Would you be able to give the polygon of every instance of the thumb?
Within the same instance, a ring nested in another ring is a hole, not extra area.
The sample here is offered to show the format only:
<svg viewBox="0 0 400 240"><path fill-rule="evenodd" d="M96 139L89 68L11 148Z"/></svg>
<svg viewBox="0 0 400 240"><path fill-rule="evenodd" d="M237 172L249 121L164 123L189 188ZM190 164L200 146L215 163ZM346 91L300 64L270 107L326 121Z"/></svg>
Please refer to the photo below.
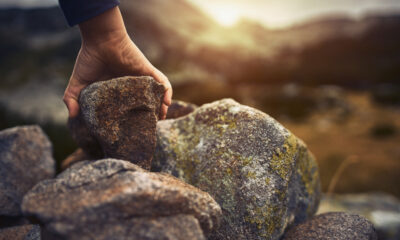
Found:
<svg viewBox="0 0 400 240"><path fill-rule="evenodd" d="M69 118L76 118L79 112L78 96L79 98L80 89L73 88L69 85L66 90L64 94L63 100L68 109L69 114Z"/></svg>

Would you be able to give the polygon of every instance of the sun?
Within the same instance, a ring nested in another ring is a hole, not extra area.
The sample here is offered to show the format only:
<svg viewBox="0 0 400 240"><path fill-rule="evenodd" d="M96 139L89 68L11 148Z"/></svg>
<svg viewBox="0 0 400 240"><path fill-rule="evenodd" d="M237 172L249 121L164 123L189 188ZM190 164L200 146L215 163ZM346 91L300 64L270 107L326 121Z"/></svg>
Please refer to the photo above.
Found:
<svg viewBox="0 0 400 240"><path fill-rule="evenodd" d="M240 15L238 11L236 9L232 8L216 8L218 9L214 9L210 12L214 19L216 19L218 23L219 23L224 26L232 26L237 23L240 17Z"/></svg>

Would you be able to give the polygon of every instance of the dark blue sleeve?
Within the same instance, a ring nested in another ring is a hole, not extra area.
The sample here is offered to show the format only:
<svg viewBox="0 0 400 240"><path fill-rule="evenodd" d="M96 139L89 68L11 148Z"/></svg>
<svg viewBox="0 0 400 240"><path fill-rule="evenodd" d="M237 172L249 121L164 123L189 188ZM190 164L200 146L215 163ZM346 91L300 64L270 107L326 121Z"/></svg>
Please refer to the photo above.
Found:
<svg viewBox="0 0 400 240"><path fill-rule="evenodd" d="M59 3L62 10L63 11L69 25L73 26L80 23L90 19L118 5L120 0L59 0Z"/></svg>

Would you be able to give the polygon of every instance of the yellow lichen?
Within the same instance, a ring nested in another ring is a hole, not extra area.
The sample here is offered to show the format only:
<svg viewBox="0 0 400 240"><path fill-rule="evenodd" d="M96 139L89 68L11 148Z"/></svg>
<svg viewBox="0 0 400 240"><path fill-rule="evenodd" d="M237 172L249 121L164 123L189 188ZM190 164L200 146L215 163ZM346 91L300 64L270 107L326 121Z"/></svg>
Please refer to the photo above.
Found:
<svg viewBox="0 0 400 240"><path fill-rule="evenodd" d="M291 166L295 159L295 156L297 152L297 138L292 134L290 134L283 145L283 149L277 148L270 162L270 166L272 170L276 172L282 179L287 179L289 175L291 168Z"/></svg>

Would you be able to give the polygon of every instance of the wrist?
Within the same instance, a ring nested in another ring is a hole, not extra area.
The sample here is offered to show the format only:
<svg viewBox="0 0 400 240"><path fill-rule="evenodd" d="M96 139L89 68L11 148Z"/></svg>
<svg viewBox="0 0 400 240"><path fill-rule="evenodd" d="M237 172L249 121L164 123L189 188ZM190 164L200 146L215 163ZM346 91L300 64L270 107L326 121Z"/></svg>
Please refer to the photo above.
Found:
<svg viewBox="0 0 400 240"><path fill-rule="evenodd" d="M125 39L129 38L119 9L118 7L114 7L101 14L82 23L79 26L82 38L82 46L97 47L106 44L112 44Z"/></svg>

